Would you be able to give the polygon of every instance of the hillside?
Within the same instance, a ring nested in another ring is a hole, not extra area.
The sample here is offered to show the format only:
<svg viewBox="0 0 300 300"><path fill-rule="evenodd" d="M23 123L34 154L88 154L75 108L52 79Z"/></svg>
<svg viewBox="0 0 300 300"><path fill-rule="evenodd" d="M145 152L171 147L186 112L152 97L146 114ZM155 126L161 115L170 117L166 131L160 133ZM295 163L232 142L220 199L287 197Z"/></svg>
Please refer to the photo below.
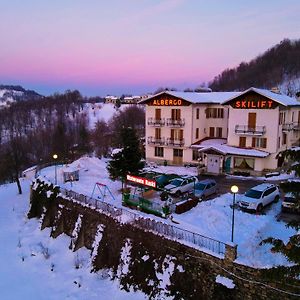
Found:
<svg viewBox="0 0 300 300"><path fill-rule="evenodd" d="M252 86L262 88L270 89L273 87L279 87L282 93L283 93L293 96L300 90L300 40L292 40L286 39L266 51L249 62L242 62L238 67L225 70L210 82L209 87L214 91L223 91L244 90Z"/></svg>
<svg viewBox="0 0 300 300"><path fill-rule="evenodd" d="M0 85L0 107L6 106L14 102L28 100L34 100L39 99L43 97L34 91L30 90L27 90L20 86L16 85Z"/></svg>

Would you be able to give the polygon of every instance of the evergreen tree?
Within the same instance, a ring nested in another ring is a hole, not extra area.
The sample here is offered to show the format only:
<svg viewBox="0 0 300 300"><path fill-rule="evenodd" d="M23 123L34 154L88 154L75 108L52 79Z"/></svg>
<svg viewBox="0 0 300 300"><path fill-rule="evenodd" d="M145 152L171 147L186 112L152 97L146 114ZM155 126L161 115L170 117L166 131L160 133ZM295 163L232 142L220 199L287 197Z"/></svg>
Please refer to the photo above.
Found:
<svg viewBox="0 0 300 300"><path fill-rule="evenodd" d="M115 180L119 178L126 179L126 175L130 173L131 174L137 174L143 167L143 163L141 160L142 157L139 145L139 141L136 133L134 129L130 127L125 127L121 129L120 136L121 142L120 140L122 150L117 153L113 155L112 159L109 163L107 168L109 172L111 179Z"/></svg>
<svg viewBox="0 0 300 300"><path fill-rule="evenodd" d="M261 244L265 244L267 243L272 245L271 251L285 255L287 259L291 262L291 266L282 266L271 268L266 271L266 275L277 279L286 280L289 278L299 278L300 272L300 221L294 221L287 224L287 227L292 227L296 229L297 233L289 238L289 241L286 243L282 240L271 237L267 239L263 240ZM294 171L296 176L300 178L300 147L294 147L286 150L280 153L286 159L293 162L290 167L289 171ZM291 193L295 196L296 200L295 207L300 210L300 182L296 180L290 180L280 184L281 189L286 193Z"/></svg>

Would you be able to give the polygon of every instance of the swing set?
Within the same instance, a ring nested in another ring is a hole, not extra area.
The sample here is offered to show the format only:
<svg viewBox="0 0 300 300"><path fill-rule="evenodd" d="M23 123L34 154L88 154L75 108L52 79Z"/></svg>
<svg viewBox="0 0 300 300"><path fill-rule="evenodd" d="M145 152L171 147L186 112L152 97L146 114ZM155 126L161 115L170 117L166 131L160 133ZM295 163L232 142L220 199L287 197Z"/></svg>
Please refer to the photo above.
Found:
<svg viewBox="0 0 300 300"><path fill-rule="evenodd" d="M95 191L95 190L99 192L101 194L97 196L97 198L104 201L105 199L105 197L109 196L111 200L115 201L115 199L112 193L107 185L99 182L96 182L94 186L93 191L91 197L92 198L93 198Z"/></svg>

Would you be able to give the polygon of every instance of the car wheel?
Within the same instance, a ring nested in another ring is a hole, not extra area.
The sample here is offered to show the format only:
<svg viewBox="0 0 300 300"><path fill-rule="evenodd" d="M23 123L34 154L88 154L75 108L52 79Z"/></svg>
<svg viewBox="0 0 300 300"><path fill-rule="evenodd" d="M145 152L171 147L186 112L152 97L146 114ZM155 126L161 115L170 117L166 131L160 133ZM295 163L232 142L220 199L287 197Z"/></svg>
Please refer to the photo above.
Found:
<svg viewBox="0 0 300 300"><path fill-rule="evenodd" d="M274 199L274 203L277 203L279 200L279 196L277 195Z"/></svg>
<svg viewBox="0 0 300 300"><path fill-rule="evenodd" d="M182 194L180 190L178 190L175 194L176 197L180 197Z"/></svg>
<svg viewBox="0 0 300 300"><path fill-rule="evenodd" d="M256 211L260 213L261 211L262 213L263 205L261 204L259 204L257 207Z"/></svg>

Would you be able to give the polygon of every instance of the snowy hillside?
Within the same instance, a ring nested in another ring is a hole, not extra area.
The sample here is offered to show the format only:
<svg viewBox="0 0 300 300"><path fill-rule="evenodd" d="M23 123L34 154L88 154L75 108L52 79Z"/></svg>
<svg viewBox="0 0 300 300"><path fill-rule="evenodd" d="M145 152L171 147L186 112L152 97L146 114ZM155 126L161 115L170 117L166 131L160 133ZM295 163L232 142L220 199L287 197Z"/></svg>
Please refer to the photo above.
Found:
<svg viewBox="0 0 300 300"><path fill-rule="evenodd" d="M24 100L32 100L41 98L42 96L33 91L29 90L26 90L20 86L0 85L0 108L2 107L9 106L11 103Z"/></svg>
<svg viewBox="0 0 300 300"><path fill-rule="evenodd" d="M1 299L8 299L12 300L19 299L44 300L71 299L105 299L124 300L129 298L134 300L147 299L145 295L140 292L133 292L129 293L119 290L118 282L108 279L108 275L105 271L97 273L90 273L90 251L85 249L81 249L75 253L68 249L70 242L70 238L64 235L54 239L50 238L49 228L41 231L39 221L35 219L27 220L27 214L29 207L29 181L25 180L22 183L24 191L24 195L17 195L17 191L16 184L0 185L0 239L2 245L0 249L1 271L1 279L0 283L1 295Z"/></svg>

